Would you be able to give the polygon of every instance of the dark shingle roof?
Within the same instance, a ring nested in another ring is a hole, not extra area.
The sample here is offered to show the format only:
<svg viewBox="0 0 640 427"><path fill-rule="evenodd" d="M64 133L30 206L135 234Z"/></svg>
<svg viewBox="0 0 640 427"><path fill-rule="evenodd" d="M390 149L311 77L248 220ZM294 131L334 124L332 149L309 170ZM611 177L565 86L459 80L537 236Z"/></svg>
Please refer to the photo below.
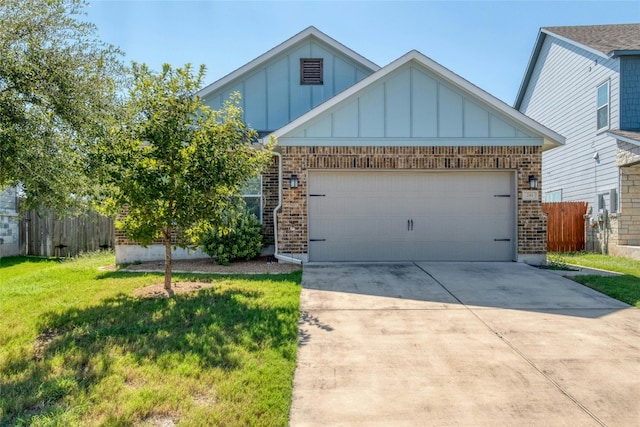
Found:
<svg viewBox="0 0 640 427"><path fill-rule="evenodd" d="M627 50L640 50L640 24L634 24L597 25L583 26L569 26L543 27L543 30L577 42L608 55L614 51Z"/></svg>

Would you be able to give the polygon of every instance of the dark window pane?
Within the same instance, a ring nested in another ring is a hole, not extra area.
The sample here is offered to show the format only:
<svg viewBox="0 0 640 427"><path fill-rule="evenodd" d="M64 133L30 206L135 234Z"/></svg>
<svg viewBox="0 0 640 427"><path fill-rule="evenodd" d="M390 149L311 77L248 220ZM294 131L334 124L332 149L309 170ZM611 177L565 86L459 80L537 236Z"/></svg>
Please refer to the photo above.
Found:
<svg viewBox="0 0 640 427"><path fill-rule="evenodd" d="M262 195L262 189L261 191L262 185L261 176L259 175L254 177L247 181L243 187L242 186L241 194L246 195Z"/></svg>
<svg viewBox="0 0 640 427"><path fill-rule="evenodd" d="M249 196L251 197L243 197L243 198L245 202L247 211L248 211L254 214L260 220L262 220L261 211L261 198L259 197L253 197Z"/></svg>
<svg viewBox="0 0 640 427"><path fill-rule="evenodd" d="M608 106L604 106L606 107L599 108L597 111L597 128L599 129L604 128L608 126Z"/></svg>

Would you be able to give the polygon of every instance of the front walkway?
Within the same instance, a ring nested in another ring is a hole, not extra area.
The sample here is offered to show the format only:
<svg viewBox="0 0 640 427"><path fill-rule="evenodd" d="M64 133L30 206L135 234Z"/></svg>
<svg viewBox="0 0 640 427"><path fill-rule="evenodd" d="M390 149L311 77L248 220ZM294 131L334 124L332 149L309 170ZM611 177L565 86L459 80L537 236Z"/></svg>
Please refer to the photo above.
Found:
<svg viewBox="0 0 640 427"><path fill-rule="evenodd" d="M517 263L411 263L363 265L333 264L304 266L301 308L300 341L290 421L290 426L421 426L425 425L504 426L522 425L535 426L640 425L640 311L552 273Z"/></svg>

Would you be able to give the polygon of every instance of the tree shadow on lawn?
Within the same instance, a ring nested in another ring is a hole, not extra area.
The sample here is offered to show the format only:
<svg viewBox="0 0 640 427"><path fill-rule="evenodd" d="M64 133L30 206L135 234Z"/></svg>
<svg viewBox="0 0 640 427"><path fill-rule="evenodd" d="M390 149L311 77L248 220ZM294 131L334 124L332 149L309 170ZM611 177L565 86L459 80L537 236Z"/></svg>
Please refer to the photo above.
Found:
<svg viewBox="0 0 640 427"><path fill-rule="evenodd" d="M185 360L195 361L199 370L217 368L229 371L243 368L242 353L252 353L270 349L281 350L282 357L288 359L295 358L298 312L297 305L284 303L268 309L262 299L265 293L261 290L249 290L214 286L191 294L176 295L171 298L134 298L123 294L102 301L96 306L80 309L72 308L62 313L47 313L43 318L33 354L13 355L0 373L6 379L10 373L15 380L3 381L0 402L4 408L0 413L0 425L13 425L22 418L40 414L51 414L61 411L64 406L62 399L66 396L85 395L104 378L114 373L112 366L117 358L124 356L133 357L135 366L157 363L165 370L166 365ZM60 356L64 360L60 368Z"/></svg>
<svg viewBox="0 0 640 427"><path fill-rule="evenodd" d="M66 258L54 257L47 257L25 256L12 256L10 257L0 257L0 268L6 268L15 266L20 264L27 263L62 263Z"/></svg>

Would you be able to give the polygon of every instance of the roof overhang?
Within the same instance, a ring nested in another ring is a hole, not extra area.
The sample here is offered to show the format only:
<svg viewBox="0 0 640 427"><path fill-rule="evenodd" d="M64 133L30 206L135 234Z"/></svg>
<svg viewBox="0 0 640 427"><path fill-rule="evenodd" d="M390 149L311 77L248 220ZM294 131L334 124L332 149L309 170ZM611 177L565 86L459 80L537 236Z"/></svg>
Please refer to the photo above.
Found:
<svg viewBox="0 0 640 427"><path fill-rule="evenodd" d="M547 36L551 36L557 39L578 47L583 50L603 59L617 58L623 56L631 56L640 55L640 50L612 50L606 53L584 44L558 34L545 28L540 28L533 50L527 65L524 76L519 88L514 104L514 108L520 109L528 86L539 55L545 40Z"/></svg>
<svg viewBox="0 0 640 427"><path fill-rule="evenodd" d="M640 50L614 50L610 52L609 51L609 56L614 58L624 56L636 56L640 55Z"/></svg>
<svg viewBox="0 0 640 427"><path fill-rule="evenodd" d="M607 132L606 131L606 135L617 139L618 140L622 141L636 145L640 145L640 131L627 131L615 130L611 130Z"/></svg>
<svg viewBox="0 0 640 427"><path fill-rule="evenodd" d="M592 54L600 57L604 59L608 59L613 56L611 52L605 53L601 51L590 46L584 44L572 39L562 36L547 29L543 28L542 27L541 32L552 36L557 39L567 43L578 47Z"/></svg>
<svg viewBox="0 0 640 427"><path fill-rule="evenodd" d="M522 80L517 93L516 99L514 103L514 108L519 111L530 80L538 58L540 52L545 40L546 36L546 32L542 32L542 28L539 32L535 42L534 47L525 70L525 73Z"/></svg>

